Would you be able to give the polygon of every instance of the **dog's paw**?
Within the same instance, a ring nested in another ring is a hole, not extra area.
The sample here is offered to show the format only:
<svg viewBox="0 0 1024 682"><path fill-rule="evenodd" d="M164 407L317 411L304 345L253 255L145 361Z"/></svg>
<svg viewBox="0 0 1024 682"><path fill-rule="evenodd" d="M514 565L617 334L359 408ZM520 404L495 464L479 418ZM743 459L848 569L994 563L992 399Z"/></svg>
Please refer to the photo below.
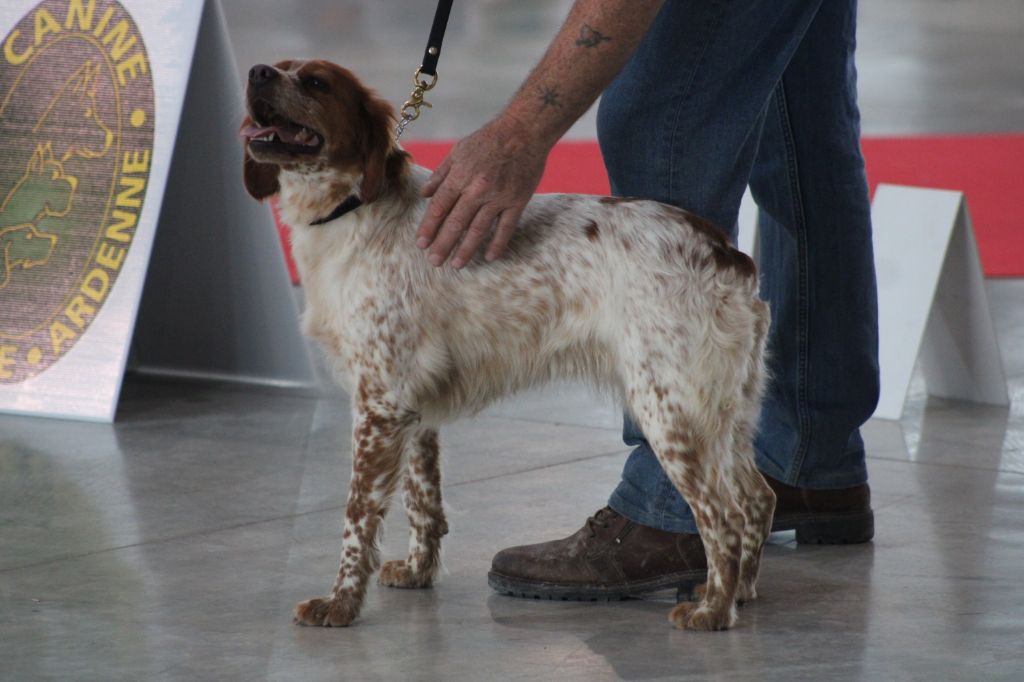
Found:
<svg viewBox="0 0 1024 682"><path fill-rule="evenodd" d="M694 602L683 602L676 605L669 614L669 620L677 629L705 630L705 631L730 629L735 623L735 608L714 610L702 603Z"/></svg>
<svg viewBox="0 0 1024 682"><path fill-rule="evenodd" d="M699 605L698 602L687 601L678 603L670 612L667 619L678 629L684 629L691 613L696 610Z"/></svg>
<svg viewBox="0 0 1024 682"><path fill-rule="evenodd" d="M740 583L737 588L736 595L736 602L739 607L757 599L756 586ZM707 593L707 583L701 583L688 592L688 597L681 594L679 598L683 598L689 601L699 602L705 600Z"/></svg>
<svg viewBox="0 0 1024 682"><path fill-rule="evenodd" d="M344 627L350 625L358 613L358 608L346 599L327 599L315 598L300 603L296 606L293 619L294 623L307 626Z"/></svg>
<svg viewBox="0 0 1024 682"><path fill-rule="evenodd" d="M754 584L746 584L742 582L737 586L736 598L737 604L742 605L753 601L757 599L758 595Z"/></svg>
<svg viewBox="0 0 1024 682"><path fill-rule="evenodd" d="M432 576L414 572L403 559L384 562L379 575L379 583L384 586L402 588L426 588L432 585Z"/></svg>

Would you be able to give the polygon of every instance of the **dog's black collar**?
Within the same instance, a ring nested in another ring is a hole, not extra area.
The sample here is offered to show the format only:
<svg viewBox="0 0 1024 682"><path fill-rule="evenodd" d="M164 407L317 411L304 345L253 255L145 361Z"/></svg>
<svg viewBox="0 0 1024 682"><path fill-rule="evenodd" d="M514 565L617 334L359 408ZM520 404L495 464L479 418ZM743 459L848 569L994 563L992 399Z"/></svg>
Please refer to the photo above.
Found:
<svg viewBox="0 0 1024 682"><path fill-rule="evenodd" d="M359 197L353 194L349 196L334 209L329 215L311 222L310 226L320 225L337 219L350 212L355 210L361 206L363 202Z"/></svg>

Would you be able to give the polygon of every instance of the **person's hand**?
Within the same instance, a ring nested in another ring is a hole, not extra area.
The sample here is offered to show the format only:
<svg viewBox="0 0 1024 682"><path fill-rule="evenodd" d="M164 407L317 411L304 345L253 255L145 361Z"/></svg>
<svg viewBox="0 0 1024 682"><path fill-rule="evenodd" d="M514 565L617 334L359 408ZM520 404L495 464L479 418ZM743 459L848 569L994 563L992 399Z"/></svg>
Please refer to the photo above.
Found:
<svg viewBox="0 0 1024 682"><path fill-rule="evenodd" d="M417 233L417 245L422 249L429 249L429 259L434 266L441 266L453 252L452 267L461 268L469 261L495 227L484 256L488 262L500 257L518 225L519 218L539 183L551 145L531 137L529 131L506 119L499 118L458 142L421 190L421 195L431 198Z"/></svg>

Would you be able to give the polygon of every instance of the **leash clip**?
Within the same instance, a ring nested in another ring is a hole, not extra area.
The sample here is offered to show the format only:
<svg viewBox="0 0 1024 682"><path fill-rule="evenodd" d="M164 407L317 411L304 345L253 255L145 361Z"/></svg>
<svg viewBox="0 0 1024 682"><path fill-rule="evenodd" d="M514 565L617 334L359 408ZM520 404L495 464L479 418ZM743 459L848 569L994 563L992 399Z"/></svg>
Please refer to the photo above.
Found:
<svg viewBox="0 0 1024 682"><path fill-rule="evenodd" d="M429 82L421 76L422 66L415 71L413 78L414 89L401 108L402 118L396 129L395 140L398 141L409 124L420 116L421 108L425 106L431 108L431 104L424 100L424 94L436 85L438 78L436 71Z"/></svg>

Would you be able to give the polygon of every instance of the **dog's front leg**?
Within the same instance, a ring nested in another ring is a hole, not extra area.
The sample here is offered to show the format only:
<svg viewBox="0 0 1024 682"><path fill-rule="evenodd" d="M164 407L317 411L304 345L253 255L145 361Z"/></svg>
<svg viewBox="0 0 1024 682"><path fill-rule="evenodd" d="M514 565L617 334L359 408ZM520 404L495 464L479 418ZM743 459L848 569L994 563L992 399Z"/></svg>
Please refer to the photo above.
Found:
<svg viewBox="0 0 1024 682"><path fill-rule="evenodd" d="M401 471L403 454L411 425L415 423L415 416L401 410L394 404L378 397L370 398L361 385L355 411L355 421L353 433L353 466L344 527L340 569L330 598L310 599L296 606L295 622L305 625L340 627L349 625L358 615L370 576L379 564L378 537L388 502L396 487Z"/></svg>
<svg viewBox="0 0 1024 682"><path fill-rule="evenodd" d="M385 562L381 569L379 580L382 585L405 588L422 588L431 586L439 565L440 540L448 531L442 503L438 432L431 429L418 429L408 441L407 465L403 496L410 527L409 552L407 559Z"/></svg>

